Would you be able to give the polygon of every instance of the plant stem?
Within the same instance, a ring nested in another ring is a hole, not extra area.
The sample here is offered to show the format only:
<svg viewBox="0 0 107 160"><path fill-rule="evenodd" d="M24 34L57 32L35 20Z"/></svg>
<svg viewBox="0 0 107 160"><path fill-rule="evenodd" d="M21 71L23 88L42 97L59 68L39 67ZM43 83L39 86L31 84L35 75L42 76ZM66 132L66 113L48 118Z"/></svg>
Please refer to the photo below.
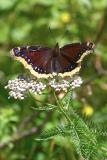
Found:
<svg viewBox="0 0 107 160"><path fill-rule="evenodd" d="M67 115L65 111L64 112L64 107L62 103L58 100L56 95L54 91L54 96L60 111L64 116L70 125L71 123L72 125L72 122L69 116L68 117L68 113Z"/></svg>

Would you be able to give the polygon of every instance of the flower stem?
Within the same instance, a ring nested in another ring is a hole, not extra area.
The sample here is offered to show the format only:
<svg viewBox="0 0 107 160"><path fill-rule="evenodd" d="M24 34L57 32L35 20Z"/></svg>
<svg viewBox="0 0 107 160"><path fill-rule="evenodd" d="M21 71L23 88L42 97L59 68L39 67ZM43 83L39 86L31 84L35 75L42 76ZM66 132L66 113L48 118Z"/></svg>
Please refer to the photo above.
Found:
<svg viewBox="0 0 107 160"><path fill-rule="evenodd" d="M70 125L71 123L72 125L72 122L70 118L66 112L65 112L63 104L59 101L54 91L54 96L60 111L64 116Z"/></svg>

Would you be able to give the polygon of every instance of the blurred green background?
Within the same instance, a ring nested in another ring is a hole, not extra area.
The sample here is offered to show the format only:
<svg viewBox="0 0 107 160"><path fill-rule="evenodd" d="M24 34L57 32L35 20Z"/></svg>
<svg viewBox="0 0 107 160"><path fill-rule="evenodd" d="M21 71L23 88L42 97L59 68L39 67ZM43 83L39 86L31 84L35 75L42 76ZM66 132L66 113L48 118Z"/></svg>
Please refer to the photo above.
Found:
<svg viewBox="0 0 107 160"><path fill-rule="evenodd" d="M43 142L37 142L33 139L41 133L42 129L54 126L60 121L60 115L56 112L44 112L36 111L31 107L38 107L39 103L35 101L35 99L29 96L23 101L20 100L8 99L8 91L3 88L7 83L9 79L13 79L19 75L25 73L25 70L21 64L12 59L9 52L14 46L43 44L47 46L54 46L56 41L59 42L60 46L64 45L68 43L76 42L93 41L96 45L95 54L88 56L82 64L82 68L80 75L84 81L84 86L75 91L74 96L74 108L82 115L84 114L97 125L107 127L107 73L106 69L107 65L107 1L105 0L97 1L99 0L0 0L0 160L52 160L80 160L80 158L77 154L71 142L66 139L59 137L58 138ZM35 97L39 100L47 98L43 96L41 97ZM107 143L105 140L105 152L107 152ZM51 28L51 32L49 31L49 27Z"/></svg>

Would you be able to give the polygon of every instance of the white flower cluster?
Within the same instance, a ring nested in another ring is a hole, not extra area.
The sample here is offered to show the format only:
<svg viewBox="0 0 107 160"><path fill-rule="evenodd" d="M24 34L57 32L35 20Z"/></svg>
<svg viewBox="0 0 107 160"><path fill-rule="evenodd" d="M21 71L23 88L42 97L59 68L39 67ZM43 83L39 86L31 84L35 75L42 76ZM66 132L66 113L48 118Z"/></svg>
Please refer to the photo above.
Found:
<svg viewBox="0 0 107 160"><path fill-rule="evenodd" d="M24 99L26 95L26 93L30 91L31 92L37 94L42 94L42 92L46 87L46 85L41 82L37 82L31 79L28 79L18 78L14 80L10 80L9 79L8 84L9 85L5 86L5 89L10 89L9 95L11 96L8 98L13 97L16 99Z"/></svg>
<svg viewBox="0 0 107 160"><path fill-rule="evenodd" d="M79 77L77 77L72 80L71 79L67 80L62 79L58 80L54 78L54 79L49 80L49 82L47 83L39 82L33 79L29 78L28 79L22 78L18 78L14 80L10 80L8 81L8 85L4 87L7 89L10 89L9 95L11 96L9 97L14 97L16 99L24 99L26 95L27 92L31 92L35 94L42 94L44 89L45 89L45 88L50 86L52 88L56 91L63 91L67 92L67 89L71 87L73 89L77 87L81 87L80 86L82 83L82 79Z"/></svg>
<svg viewBox="0 0 107 160"><path fill-rule="evenodd" d="M16 99L24 99L24 96L28 88L27 81L23 79L18 78L14 80L10 80L9 79L8 84L9 85L5 86L5 89L9 88L10 90L9 95L11 96L8 98L13 97Z"/></svg>
<svg viewBox="0 0 107 160"><path fill-rule="evenodd" d="M67 88L71 87L70 86L69 81L64 80L57 82L56 79L54 79L49 82L49 86L50 86L56 90L57 91L62 91L60 90L64 91L67 91Z"/></svg>
<svg viewBox="0 0 107 160"><path fill-rule="evenodd" d="M29 91L35 94L42 94L42 91L46 88L46 84L41 83L43 82L37 82L39 83L35 82L37 81L31 80L31 82L29 82Z"/></svg>
<svg viewBox="0 0 107 160"><path fill-rule="evenodd" d="M80 87L83 82L81 78L82 77L76 77L71 83L70 85L72 88L73 89L77 87Z"/></svg>
<svg viewBox="0 0 107 160"><path fill-rule="evenodd" d="M71 87L73 89L81 86L82 82L83 82L81 78L82 77L75 77L72 81L70 80L62 80L58 82L57 83L56 79L54 79L49 82L49 86L50 86L56 90L57 91L62 91L60 90L64 91L68 91L66 90Z"/></svg>

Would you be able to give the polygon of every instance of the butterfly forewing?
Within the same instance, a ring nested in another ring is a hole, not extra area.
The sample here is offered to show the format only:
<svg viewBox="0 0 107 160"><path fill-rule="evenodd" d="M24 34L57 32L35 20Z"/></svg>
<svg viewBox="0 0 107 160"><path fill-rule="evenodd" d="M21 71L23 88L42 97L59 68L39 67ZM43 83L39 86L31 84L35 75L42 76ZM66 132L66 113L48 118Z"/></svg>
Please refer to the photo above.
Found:
<svg viewBox="0 0 107 160"><path fill-rule="evenodd" d="M66 60L72 63L72 62L76 63L78 60L82 55L82 53L83 55L86 50L87 50L86 43L81 43L83 44L79 43L73 43L75 44L71 44L65 45L65 46L61 48L61 53L63 57L65 57Z"/></svg>
<svg viewBox="0 0 107 160"><path fill-rule="evenodd" d="M48 71L47 67L49 62L51 58L51 53L50 55L51 49L47 47L33 46L29 46L31 47L20 47L20 49L16 48L15 47L14 52L15 56L19 57L19 56L25 60L29 65L31 65L34 70L41 73L47 73L47 69ZM17 56L16 54L17 52Z"/></svg>

